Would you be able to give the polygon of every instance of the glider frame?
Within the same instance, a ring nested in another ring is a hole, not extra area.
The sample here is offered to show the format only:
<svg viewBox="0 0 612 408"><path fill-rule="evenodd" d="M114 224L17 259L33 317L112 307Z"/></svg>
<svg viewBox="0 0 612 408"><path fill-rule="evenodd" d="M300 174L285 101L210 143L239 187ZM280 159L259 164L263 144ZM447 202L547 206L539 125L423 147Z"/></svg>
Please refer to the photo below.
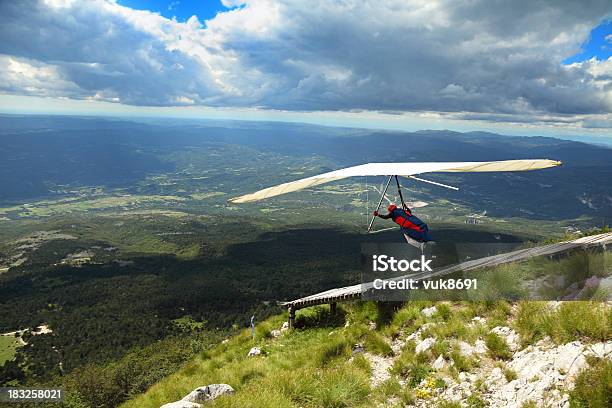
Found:
<svg viewBox="0 0 612 408"><path fill-rule="evenodd" d="M409 210L406 204L401 190L401 186L397 175L389 175L385 187L382 192L381 196L375 211L379 210L385 197L392 179L395 178L398 194L401 201L401 205L404 210ZM457 191L459 190L459 188L444 184L427 180L417 177L412 176L408 176L408 178L447 188ZM367 232L372 233L371 229L372 229L376 216L373 215L371 220L369 224Z"/></svg>
<svg viewBox="0 0 612 408"><path fill-rule="evenodd" d="M379 210L386 195L389 186L393 176L391 176L393 175L389 176L385 187L383 191L382 192L381 196L375 211ZM376 216L372 216L372 219L368 227L368 233L370 232L374 222Z"/></svg>

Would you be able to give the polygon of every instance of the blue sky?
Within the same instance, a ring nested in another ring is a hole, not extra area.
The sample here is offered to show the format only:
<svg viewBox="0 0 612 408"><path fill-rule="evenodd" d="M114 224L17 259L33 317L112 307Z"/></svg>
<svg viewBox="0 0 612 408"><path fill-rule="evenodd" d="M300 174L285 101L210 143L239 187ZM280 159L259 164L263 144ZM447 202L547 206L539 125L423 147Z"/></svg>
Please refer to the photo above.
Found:
<svg viewBox="0 0 612 408"><path fill-rule="evenodd" d="M599 60L606 60L612 56L612 20L607 20L595 27L591 32L586 42L581 45L581 51L563 61L564 64L569 64L595 58Z"/></svg>
<svg viewBox="0 0 612 408"><path fill-rule="evenodd" d="M190 18L191 16L196 15L200 21L211 19L220 11L224 11L228 9L218 0L136 0L119 0L118 3L134 9L144 10L148 10L159 13L167 18L171 18L175 17L178 21L184 21Z"/></svg>
<svg viewBox="0 0 612 408"><path fill-rule="evenodd" d="M422 0L324 0L308 1L286 0L84 0L23 0L18 2L0 1L0 112L72 113L247 118L283 118L349 126L353 123L396 128L446 128L460 130L498 130L504 133L612 134L612 4L609 0L559 1L516 0L512 2Z"/></svg>

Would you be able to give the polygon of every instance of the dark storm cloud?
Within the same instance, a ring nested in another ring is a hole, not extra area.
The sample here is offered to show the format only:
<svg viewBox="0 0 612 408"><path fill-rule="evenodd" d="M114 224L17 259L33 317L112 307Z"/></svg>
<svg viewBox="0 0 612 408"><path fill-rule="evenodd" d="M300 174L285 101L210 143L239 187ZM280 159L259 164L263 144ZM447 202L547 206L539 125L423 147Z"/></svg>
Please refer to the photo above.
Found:
<svg viewBox="0 0 612 408"><path fill-rule="evenodd" d="M103 99L141 105L202 104L212 106L246 106L294 110L354 110L447 112L462 118L515 118L517 122L542 121L577 122L576 115L602 115L588 120L597 126L608 123L612 105L612 61L593 60L567 66L560 62L577 51L591 29L612 12L609 1L566 2L556 1L363 1L280 1L254 0L243 2L245 6L222 13L202 26L195 18L181 24L147 12L133 10L102 0L79 2L52 0L37 2L0 2L0 65L3 71L0 87L7 92ZM55 78L57 84L44 87L45 78Z"/></svg>
<svg viewBox="0 0 612 408"><path fill-rule="evenodd" d="M107 12L94 2L80 2L71 7L54 7L38 1L0 2L0 53L4 55L0 62L2 69L2 86L10 90L11 81L6 78L13 76L22 89L22 93L90 98L123 102L130 104L155 105L180 104L179 97L198 97L201 93L209 95L214 92L197 61L177 50L169 50L163 40L136 27L121 14ZM54 81L61 81L70 85L65 94L54 86ZM40 69L47 70L46 81ZM27 69L30 64L39 69Z"/></svg>

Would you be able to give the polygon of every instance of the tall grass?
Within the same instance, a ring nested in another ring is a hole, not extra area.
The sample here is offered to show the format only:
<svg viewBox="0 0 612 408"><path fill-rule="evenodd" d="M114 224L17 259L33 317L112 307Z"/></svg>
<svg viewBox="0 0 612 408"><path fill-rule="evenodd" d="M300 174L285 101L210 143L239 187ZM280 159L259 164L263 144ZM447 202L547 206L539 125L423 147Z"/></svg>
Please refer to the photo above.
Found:
<svg viewBox="0 0 612 408"><path fill-rule="evenodd" d="M520 302L514 326L521 338L522 344L531 344L547 336L559 344L582 338L586 340L597 341L606 341L612 339L612 308L601 302L577 301L573 302L565 302L559 305L557 309L553 309L544 302Z"/></svg>
<svg viewBox="0 0 612 408"><path fill-rule="evenodd" d="M148 392L124 404L124 408L157 408L165 403L178 400L197 387L213 383L227 383L237 391L234 395L217 399L207 406L214 407L306 407L324 407L335 408L360 406L365 403L370 393L370 369L368 361L359 356L349 363L352 345L359 341L368 330L364 324L356 324L347 328L339 327L310 328L306 330L296 330L286 333L278 339L272 339L265 336L269 329L281 326L283 315L261 323L261 329L256 332L263 336L253 340L247 330L201 355L198 359L151 387ZM255 345L266 349L266 356L247 357L248 350ZM326 320L321 316L308 316L304 314L306 320ZM325 314L325 310L307 312Z"/></svg>
<svg viewBox="0 0 612 408"><path fill-rule="evenodd" d="M152 387L145 393L124 404L123 408L157 408L165 403L178 400L197 387L213 383L228 383L237 391L234 395L220 398L207 405L211 407L237 407L254 408L273 407L334 408L349 407L364 408L387 402L392 396L401 404L412 404L418 395L419 384L432 376L431 362L440 355L454 362L447 372L455 377L462 371L470 371L480 364L477 358L463 356L456 345L459 340L473 342L478 338L484 338L492 358L506 359L512 356L503 338L490 333L485 325L470 322L474 316L487 318L487 325L507 325L512 310L506 301L492 302L461 302L438 306L438 312L427 319L420 311L432 303L410 302L403 306L382 326L372 330L371 322L378 321L378 309L371 303L341 305L336 316L331 316L327 307L310 308L299 312L300 328L284 333L279 339L270 337L271 330L280 327L287 314L269 319L258 326L254 340L247 329L226 342L202 353L198 358ZM567 302L554 309L543 302L521 302L516 309L514 326L524 344L532 343L546 336L559 343L580 339L591 341L611 340L612 322L611 308L596 302ZM365 354L352 354L354 344L363 344L368 352L392 357L389 341L395 336L407 336L427 322L435 323L423 331L422 337L436 337L434 345L424 353L415 354L415 341L408 341L394 360L390 379L373 390L370 385L371 365ZM594 406L589 401L601 400L608 390L610 368L598 363L596 372L581 374L573 398L578 407ZM247 357L248 350L256 345L266 351L265 356ZM588 400L586 388L589 381L597 386L596 396ZM466 404L479 407L482 399L475 393ZM507 369L504 374L509 382L517 375ZM402 379L407 385L399 386ZM450 401L447 406L457 406Z"/></svg>
<svg viewBox="0 0 612 408"><path fill-rule="evenodd" d="M391 347L379 333L374 331L370 331L365 335L365 339L364 343L366 350L372 353L381 355L386 356L393 356L393 351Z"/></svg>
<svg viewBox="0 0 612 408"><path fill-rule="evenodd" d="M570 406L578 408L607 408L612 406L612 361L608 359L597 359L591 358L589 361L589 367L579 373L573 389L570 393Z"/></svg>
<svg viewBox="0 0 612 408"><path fill-rule="evenodd" d="M497 359L507 360L512 357L512 353L505 339L504 339L495 333L491 332L485 336L485 342L489 353L492 358Z"/></svg>

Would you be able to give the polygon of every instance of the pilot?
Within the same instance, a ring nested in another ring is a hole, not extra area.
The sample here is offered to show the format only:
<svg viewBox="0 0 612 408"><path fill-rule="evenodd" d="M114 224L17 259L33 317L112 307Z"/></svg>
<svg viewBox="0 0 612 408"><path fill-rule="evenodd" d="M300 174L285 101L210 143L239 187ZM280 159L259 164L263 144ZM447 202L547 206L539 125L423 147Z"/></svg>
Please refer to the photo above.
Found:
<svg viewBox="0 0 612 408"><path fill-rule="evenodd" d="M417 217L412 214L411 210L407 207L404 209L396 207L398 206L392 203L387 207L388 213L387 215L380 214L376 210L373 215L384 219L388 219L390 218L399 225L403 233L409 237L419 242L426 242L431 241L427 224Z"/></svg>

